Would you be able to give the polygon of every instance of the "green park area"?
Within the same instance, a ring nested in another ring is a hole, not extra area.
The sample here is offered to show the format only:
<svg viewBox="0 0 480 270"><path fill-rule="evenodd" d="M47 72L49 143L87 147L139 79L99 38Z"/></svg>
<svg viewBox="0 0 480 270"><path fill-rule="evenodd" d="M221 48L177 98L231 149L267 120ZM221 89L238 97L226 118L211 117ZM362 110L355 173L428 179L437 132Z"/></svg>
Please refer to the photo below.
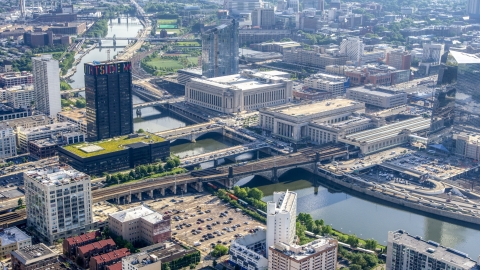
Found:
<svg viewBox="0 0 480 270"><path fill-rule="evenodd" d="M178 27L177 20L175 19L158 19L157 22L157 30L158 34L162 29L165 29L166 31L171 33L172 32L178 35L182 34L181 33L181 29Z"/></svg>
<svg viewBox="0 0 480 270"><path fill-rule="evenodd" d="M144 58L142 61L142 68L148 72L157 76L165 75L166 74L175 72L179 69L186 68L192 68L198 66L198 56L196 56L196 52L189 54L171 54L159 55L156 53Z"/></svg>

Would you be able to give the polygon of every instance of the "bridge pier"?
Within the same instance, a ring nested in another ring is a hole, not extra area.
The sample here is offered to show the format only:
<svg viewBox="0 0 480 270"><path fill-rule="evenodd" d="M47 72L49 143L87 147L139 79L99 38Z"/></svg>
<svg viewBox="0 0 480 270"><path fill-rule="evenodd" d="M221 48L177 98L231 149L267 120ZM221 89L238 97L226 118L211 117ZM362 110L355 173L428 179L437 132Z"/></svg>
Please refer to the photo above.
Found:
<svg viewBox="0 0 480 270"><path fill-rule="evenodd" d="M154 189L153 189L149 191L149 197L153 199L154 197Z"/></svg>
<svg viewBox="0 0 480 270"><path fill-rule="evenodd" d="M170 189L175 196L176 194L176 185L172 186L171 185Z"/></svg>
<svg viewBox="0 0 480 270"><path fill-rule="evenodd" d="M140 192L137 194L137 198L141 201L142 201L142 192Z"/></svg>
<svg viewBox="0 0 480 270"><path fill-rule="evenodd" d="M125 197L126 201L126 203L130 204L131 202L132 197L131 196L133 195L130 194Z"/></svg>
<svg viewBox="0 0 480 270"><path fill-rule="evenodd" d="M214 161L214 166L212 167L216 168L218 165L218 160L216 159L212 160Z"/></svg>
<svg viewBox="0 0 480 270"><path fill-rule="evenodd" d="M187 193L188 189L187 183L183 184L182 185L181 183L180 188L183 193L183 194Z"/></svg>
<svg viewBox="0 0 480 270"><path fill-rule="evenodd" d="M161 188L159 189L162 196L165 196L165 188Z"/></svg>
<svg viewBox="0 0 480 270"><path fill-rule="evenodd" d="M278 171L277 167L273 167L272 170L272 176L271 181L275 183L278 183L277 169Z"/></svg>

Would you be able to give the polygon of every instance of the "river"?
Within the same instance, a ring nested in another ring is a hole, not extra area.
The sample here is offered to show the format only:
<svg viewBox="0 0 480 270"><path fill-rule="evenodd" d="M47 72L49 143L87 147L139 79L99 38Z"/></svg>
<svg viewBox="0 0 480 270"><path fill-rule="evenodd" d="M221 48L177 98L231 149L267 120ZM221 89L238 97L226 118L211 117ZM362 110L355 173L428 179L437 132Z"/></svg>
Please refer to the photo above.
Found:
<svg viewBox="0 0 480 270"><path fill-rule="evenodd" d="M121 18L120 22L119 24L118 19L109 20L108 25L108 33L106 37L112 37L115 35L118 37L136 37L139 30L143 29L142 25L137 18L133 17L129 17L127 23L127 18ZM107 52L108 48L95 48L86 55L85 55L77 66L77 72L70 78L74 81L69 84L74 88L80 88L84 87L84 76L83 69L84 63L95 61L104 61L108 59ZM110 57L112 60L116 54L120 51L128 44L128 40L117 40L116 43L118 47L116 48L110 48ZM105 46L109 46L113 45L113 40L103 40L102 43ZM82 56L77 54L76 58Z"/></svg>
<svg viewBox="0 0 480 270"><path fill-rule="evenodd" d="M273 191L282 191L287 189L297 192L298 196L297 207L297 213L304 212L311 214L314 219L323 219L326 224L330 224L335 228L345 233L354 234L365 239L374 238L381 244L386 244L388 231L403 229L413 235L418 235L426 239L438 242L445 246L453 248L467 253L472 259L476 260L480 254L480 228L476 229L416 213L375 200L371 200L350 195L348 192L333 189L326 186L319 186L317 194L311 182L304 179L311 179L311 175L301 171L294 170L280 178L280 183L272 184L263 178L255 177L246 185L252 187L256 186L265 193L264 201L271 200Z"/></svg>

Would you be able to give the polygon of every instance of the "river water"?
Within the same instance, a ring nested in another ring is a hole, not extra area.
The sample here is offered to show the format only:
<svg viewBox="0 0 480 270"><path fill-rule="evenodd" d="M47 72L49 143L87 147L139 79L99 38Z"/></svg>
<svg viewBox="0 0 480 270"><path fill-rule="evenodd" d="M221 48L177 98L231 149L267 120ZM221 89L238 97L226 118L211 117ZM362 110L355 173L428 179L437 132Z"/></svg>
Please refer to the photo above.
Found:
<svg viewBox="0 0 480 270"><path fill-rule="evenodd" d="M280 183L274 184L262 178L256 177L245 185L252 187L256 186L265 193L264 201L271 200L273 191L283 191L287 189L297 192L298 196L297 207L297 213L304 212L311 214L314 219L323 219L326 224L330 224L336 229L345 233L354 234L365 239L374 238L381 244L386 245L388 231L403 229L413 235L418 235L426 239L435 241L447 246L467 253L472 259L476 260L480 254L480 227L472 228L465 224L461 225L447 221L417 213L375 200L353 196L346 192L330 188L325 185L319 187L317 193L311 182L304 179L311 179L311 175L300 171L294 170L280 178Z"/></svg>
<svg viewBox="0 0 480 270"><path fill-rule="evenodd" d="M119 24L118 19L113 19L108 22L108 33L106 37L112 37L115 35L118 37L135 37L138 33L143 27L136 17L131 18L121 18ZM84 76L83 69L84 63L95 61L104 61L108 59L107 52L108 48L95 48L86 55L85 55L77 66L77 72L70 78L74 81L69 84L74 88L80 88L84 87ZM128 44L128 40L117 40L116 42L117 48L110 48L110 57L111 59ZM102 43L103 46L113 46L113 40L103 40ZM77 53L76 58L81 57Z"/></svg>

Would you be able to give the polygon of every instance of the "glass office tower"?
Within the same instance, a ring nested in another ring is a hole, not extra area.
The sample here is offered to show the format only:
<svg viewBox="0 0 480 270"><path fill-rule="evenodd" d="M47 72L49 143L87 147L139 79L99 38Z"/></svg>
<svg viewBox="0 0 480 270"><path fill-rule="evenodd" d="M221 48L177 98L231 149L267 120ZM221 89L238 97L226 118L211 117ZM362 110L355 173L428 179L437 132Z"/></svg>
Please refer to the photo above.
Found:
<svg viewBox="0 0 480 270"><path fill-rule="evenodd" d="M207 31L202 36L202 75L208 78L238 74L239 46L238 34L239 36L238 23L236 20L232 20L231 23L223 24Z"/></svg>
<svg viewBox="0 0 480 270"><path fill-rule="evenodd" d="M133 133L133 120L132 87L131 63L127 61L109 61L107 62L101 62L85 63L84 67L85 71L86 119L87 117L87 141L95 141Z"/></svg>

